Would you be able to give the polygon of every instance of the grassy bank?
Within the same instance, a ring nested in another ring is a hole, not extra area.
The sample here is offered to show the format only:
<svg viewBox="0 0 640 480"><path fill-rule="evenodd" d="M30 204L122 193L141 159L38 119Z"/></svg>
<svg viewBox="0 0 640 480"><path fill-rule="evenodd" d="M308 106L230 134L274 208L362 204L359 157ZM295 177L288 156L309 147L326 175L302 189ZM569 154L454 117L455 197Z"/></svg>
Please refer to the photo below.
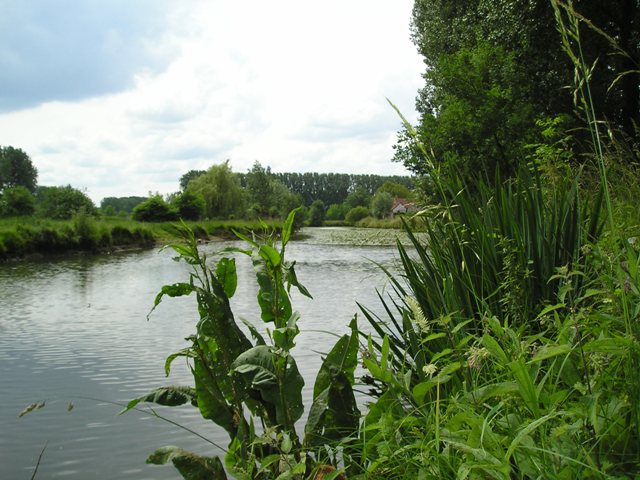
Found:
<svg viewBox="0 0 640 480"><path fill-rule="evenodd" d="M80 214L69 220L56 220L28 217L0 219L0 259L20 258L29 255L48 255L76 251L98 253L117 249L148 248L161 243L166 243L174 239L174 230L171 222L159 223L144 223L118 217L106 217L96 218L89 215ZM217 237L228 238L234 237L233 230L243 231L248 230L259 231L265 227L258 221L230 220L208 220L199 222L187 222L199 239L206 240ZM267 222L268 227L278 227L277 222Z"/></svg>

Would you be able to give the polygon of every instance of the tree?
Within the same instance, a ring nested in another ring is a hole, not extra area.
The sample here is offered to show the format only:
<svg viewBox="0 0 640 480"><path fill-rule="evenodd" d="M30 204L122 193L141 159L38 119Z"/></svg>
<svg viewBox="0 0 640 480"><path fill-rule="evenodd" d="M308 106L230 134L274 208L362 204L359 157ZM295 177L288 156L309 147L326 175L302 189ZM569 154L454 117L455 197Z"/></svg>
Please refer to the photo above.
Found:
<svg viewBox="0 0 640 480"><path fill-rule="evenodd" d="M204 197L200 194L187 190L180 193L172 200L172 205L179 217L185 220L199 220L204 215L205 209L205 202Z"/></svg>
<svg viewBox="0 0 640 480"><path fill-rule="evenodd" d="M536 120L564 115L573 116L573 127L578 124L572 99L564 87L573 84L573 66L562 48L551 3L547 0L520 2L512 0L417 0L413 6L412 37L426 64L425 87L420 90L416 104L420 119L416 129L422 142L433 154L434 160L453 166L464 174L484 173L490 180L494 170L499 167L503 176L515 172L517 163L526 157L525 144L538 142ZM634 125L640 124L640 12L636 1L614 0L604 3L598 0L583 0L577 3L579 11L606 35L584 23L581 44L587 64L595 65L590 80L596 110L609 121L614 130L622 130L629 138L637 135ZM416 173L423 174L428 170L428 163L415 148L407 131L399 133L394 159ZM611 40L629 55L609 54L615 50Z"/></svg>
<svg viewBox="0 0 640 480"><path fill-rule="evenodd" d="M23 150L9 147L0 147L0 192L8 187L23 186L32 193L36 192L37 180L37 171L30 158Z"/></svg>
<svg viewBox="0 0 640 480"><path fill-rule="evenodd" d="M239 179L232 171L228 160L221 164L214 165L208 169L206 173L192 180L189 185L192 192L201 194L205 201L205 215L209 218L227 218L243 212L244 208L244 196L243 191L240 186Z"/></svg>
<svg viewBox="0 0 640 480"><path fill-rule="evenodd" d="M106 214L108 206L110 207L116 212L121 212L132 213L134 208L141 203L145 201L149 197L133 196L127 197L107 197L103 198L100 205L100 209Z"/></svg>
<svg viewBox="0 0 640 480"><path fill-rule="evenodd" d="M315 200L311 205L309 211L309 215L308 220L310 226L322 226L324 222L325 214L325 207L324 203L320 200Z"/></svg>
<svg viewBox="0 0 640 480"><path fill-rule="evenodd" d="M398 197L408 199L412 197L411 191L404 185L396 182L390 181L385 181L383 185L377 189L376 194L379 193L384 192L388 193L394 198Z"/></svg>
<svg viewBox="0 0 640 480"><path fill-rule="evenodd" d="M362 206L357 206L348 211L345 217L345 222L349 224L353 225L364 218L369 217L369 208Z"/></svg>
<svg viewBox="0 0 640 480"><path fill-rule="evenodd" d="M68 219L82 209L86 214L95 215L97 210L92 200L83 192L69 185L65 186L47 187L41 186L36 189L36 207L37 211L41 216L54 219Z"/></svg>
<svg viewBox="0 0 640 480"><path fill-rule="evenodd" d="M7 217L18 216L26 216L33 215L35 211L35 198L31 192L24 186L19 185L17 186L5 188L0 196L0 215Z"/></svg>
<svg viewBox="0 0 640 480"><path fill-rule="evenodd" d="M156 195L149 198L135 207L133 211L133 219L137 221L146 222L159 222L175 220L177 216L175 211L170 206L160 195Z"/></svg>
<svg viewBox="0 0 640 480"><path fill-rule="evenodd" d="M340 220L344 220L349 207L344 204L332 204L327 208L326 215L326 219L335 221Z"/></svg>
<svg viewBox="0 0 640 480"><path fill-rule="evenodd" d="M180 181L180 187L182 191L185 191L191 181L200 176L205 174L207 172L204 170L191 170L185 174L181 176Z"/></svg>
<svg viewBox="0 0 640 480"><path fill-rule="evenodd" d="M393 198L390 193L384 191L380 191L373 196L371 203L371 212L375 217L380 219L388 216L391 211L393 204Z"/></svg>
<svg viewBox="0 0 640 480"><path fill-rule="evenodd" d="M360 206L364 207L368 207L371 198L370 195L364 187L356 187L347 197L344 203L351 209Z"/></svg>
<svg viewBox="0 0 640 480"><path fill-rule="evenodd" d="M273 197L271 173L269 166L265 169L257 160L245 177L247 196L248 203L258 216L263 216L269 213L273 203Z"/></svg>

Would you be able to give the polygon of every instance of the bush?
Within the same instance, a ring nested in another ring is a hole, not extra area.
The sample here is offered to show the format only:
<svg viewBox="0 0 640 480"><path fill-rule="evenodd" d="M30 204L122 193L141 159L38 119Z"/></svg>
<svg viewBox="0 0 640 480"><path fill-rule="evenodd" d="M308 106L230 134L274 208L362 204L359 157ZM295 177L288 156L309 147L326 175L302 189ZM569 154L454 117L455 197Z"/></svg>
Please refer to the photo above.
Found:
<svg viewBox="0 0 640 480"><path fill-rule="evenodd" d="M176 210L179 217L185 220L199 220L204 215L206 203L201 193L195 193L188 190L182 193L178 193L172 203L172 207Z"/></svg>
<svg viewBox="0 0 640 480"><path fill-rule="evenodd" d="M311 205L309 211L309 226L322 226L324 221L325 213L325 207L324 203L320 200L315 200Z"/></svg>
<svg viewBox="0 0 640 480"><path fill-rule="evenodd" d="M374 216L379 219L389 216L393 205L393 198L390 193L384 191L376 193L372 199L371 204L371 211Z"/></svg>
<svg viewBox="0 0 640 480"><path fill-rule="evenodd" d="M369 208L362 206L357 207L353 208L347 213L345 218L345 222L351 225L353 225L359 221L369 216Z"/></svg>
<svg viewBox="0 0 640 480"><path fill-rule="evenodd" d="M16 186L14 187L6 188L0 198L0 215L7 217L18 216L27 216L32 215L35 211L35 198L31 192L24 186Z"/></svg>
<svg viewBox="0 0 640 480"><path fill-rule="evenodd" d="M96 250L100 243L100 232L99 232L94 219L91 215L87 214L82 207L76 214L73 219L74 230L78 239L78 245L81 249L92 250Z"/></svg>
<svg viewBox="0 0 640 480"><path fill-rule="evenodd" d="M97 210L91 199L87 195L81 191L68 185L64 187L38 187L36 196L38 213L43 217L55 219L69 219L75 214L82 209L88 214L93 215L97 214Z"/></svg>
<svg viewBox="0 0 640 480"><path fill-rule="evenodd" d="M163 200L159 195L150 198L135 207L133 211L133 217L135 221L150 222L159 222L175 220L177 216L174 210L172 210L168 203Z"/></svg>

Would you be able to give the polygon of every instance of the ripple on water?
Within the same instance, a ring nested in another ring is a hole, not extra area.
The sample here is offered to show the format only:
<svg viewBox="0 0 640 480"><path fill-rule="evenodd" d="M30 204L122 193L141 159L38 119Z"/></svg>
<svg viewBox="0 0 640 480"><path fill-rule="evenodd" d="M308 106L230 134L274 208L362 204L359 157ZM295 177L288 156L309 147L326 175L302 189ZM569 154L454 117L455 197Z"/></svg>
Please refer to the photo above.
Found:
<svg viewBox="0 0 640 480"><path fill-rule="evenodd" d="M109 472L109 478L130 479L178 479L174 469L145 466L145 459L155 449L171 443L204 454L220 453L215 447L187 432L138 410L120 416L121 405L160 385L194 383L184 361L175 361L169 379L164 376L164 358L188 345L184 339L193 332L197 314L191 297L163 302L147 322L146 317L160 286L186 278L186 265L170 261L171 253L153 251L105 257L81 257L0 267L0 377L3 383L0 417L0 478L29 478L44 443L48 445L37 475L41 478L83 479L96 477L96 472ZM308 287L315 300L294 295L294 307L302 313L301 332L294 353L305 384L303 394L306 405L310 403L314 379L321 362L314 350L327 351L337 338L314 329L346 334L348 322L357 310L356 299L368 306L378 303L373 286L384 287L385 277L369 259L373 259L391 268L395 255L393 249L374 247L340 247L291 242L288 258L298 260L297 271L300 281ZM250 319L261 332L265 332L254 300L257 290L249 258L238 257L239 287L232 303L236 316ZM211 422L201 420L197 410L188 405L172 409L161 407L155 411L225 447L228 442L225 433ZM17 419L18 413L28 404L46 400L46 407ZM67 412L70 401L75 407Z"/></svg>

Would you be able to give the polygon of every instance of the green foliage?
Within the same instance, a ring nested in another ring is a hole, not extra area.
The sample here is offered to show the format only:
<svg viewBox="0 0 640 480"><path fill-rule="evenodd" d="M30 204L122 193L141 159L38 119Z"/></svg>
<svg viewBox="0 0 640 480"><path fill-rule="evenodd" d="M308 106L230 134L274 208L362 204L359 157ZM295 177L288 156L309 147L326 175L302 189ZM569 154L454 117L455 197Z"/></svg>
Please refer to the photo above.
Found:
<svg viewBox="0 0 640 480"><path fill-rule="evenodd" d="M521 4L507 0L474 2L429 0L419 0L414 4L412 25L414 42L426 61L425 86L419 93L417 108L421 116L416 128L422 142L440 163L454 163L461 173L484 171L490 181L497 167L504 177L516 173L517 162L524 158L524 145L538 142L535 121L540 118L568 117L572 128L579 125L571 99L563 90L573 82L574 73L561 46L561 36L556 27L552 2L538 0ZM575 12L572 2L557 2L568 6L579 23L580 41L571 38L572 45L578 45L588 72L594 106L610 123L611 135L638 140L636 126L640 120L640 76L638 72L640 57L638 11L623 0L604 3L594 0L584 0L575 5L580 13ZM415 146L411 134L406 129L399 134L395 158L416 173L423 173L427 160ZM589 151L589 136L574 130L573 135L581 153ZM583 162L587 155L576 158Z"/></svg>
<svg viewBox="0 0 640 480"><path fill-rule="evenodd" d="M25 186L18 185L18 186L5 188L0 195L0 216L8 217L19 216L27 216L32 215L35 211L35 198L29 190Z"/></svg>
<svg viewBox="0 0 640 480"><path fill-rule="evenodd" d="M326 220L344 220L345 216L349 209L345 204L332 204L327 208L326 215Z"/></svg>
<svg viewBox="0 0 640 480"><path fill-rule="evenodd" d="M161 222L174 220L176 217L176 213L166 201L161 196L157 195L149 198L135 207L133 211L133 219L137 221L146 222Z"/></svg>
<svg viewBox="0 0 640 480"><path fill-rule="evenodd" d="M37 171L30 158L23 150L14 148L10 146L4 147L0 146L0 192L7 188L19 186L26 188L29 192L34 193L36 189L37 181Z"/></svg>
<svg viewBox="0 0 640 480"><path fill-rule="evenodd" d="M177 194L170 205L176 211L179 218L186 220L199 220L204 215L205 209L205 202L204 197L200 194L189 191L191 190L187 190Z"/></svg>
<svg viewBox="0 0 640 480"><path fill-rule="evenodd" d="M100 246L101 236L96 224L95 219L81 208L74 216L72 220L79 247L84 250L95 251ZM105 246L109 246L111 242L109 238Z"/></svg>
<svg viewBox="0 0 640 480"><path fill-rule="evenodd" d="M205 170L191 170L180 177L180 187L182 191L186 191L190 182L195 179L207 173Z"/></svg>
<svg viewBox="0 0 640 480"><path fill-rule="evenodd" d="M320 200L315 200L311 205L309 209L309 216L308 221L310 226L322 226L326 215L324 203Z"/></svg>
<svg viewBox="0 0 640 480"><path fill-rule="evenodd" d="M283 224L279 244L275 240L273 234L260 238L237 233L245 242L247 248L231 248L226 251L247 255L251 258L258 283L258 301L263 321L272 324L268 343L249 322L244 321L256 343L251 342L236 322L229 300L233 296L238 281L234 258L222 256L213 267L209 267L208 259L199 252L195 235L184 223L176 227L184 242L170 246L192 269L187 282L165 285L157 296L153 308L157 307L166 296L177 297L195 294L200 317L195 334L188 338L189 346L166 358L165 371L169 374L171 364L177 357L186 357L191 365L195 387L162 387L131 401L124 411L132 409L142 402L149 402L170 406L192 403L204 418L211 420L226 430L231 440L225 459L226 470L241 478L291 478L296 473L310 475L322 453L322 448L312 455L310 450L303 451L295 424L303 415L302 388L304 383L291 352L299 330L297 324L299 314L293 310L289 291L294 286L304 295L311 296L298 281L293 262L285 260L285 249L291 237L296 213L294 209ZM309 448L322 446L317 440L322 437L338 439L351 435L356 429L359 416L352 387L357 348L357 327L354 320L351 334L343 337L328 355L318 376L305 444ZM150 463L163 464L171 460L184 478L226 478L219 459L198 456L174 447L166 447L155 452L149 459ZM259 419L264 429L262 437L254 431L254 418Z"/></svg>
<svg viewBox="0 0 640 480"><path fill-rule="evenodd" d="M371 201L371 212L376 218L380 219L390 215L393 204L393 198L391 194L385 191L380 191L374 195Z"/></svg>
<svg viewBox="0 0 640 480"><path fill-rule="evenodd" d="M364 206L359 206L350 209L347 213L345 217L345 221L347 224L354 225L359 221L369 216L370 213L368 208Z"/></svg>
<svg viewBox="0 0 640 480"><path fill-rule="evenodd" d="M351 209L358 207L368 207L370 203L371 199L371 195L362 187L358 187L350 192L344 202L347 206Z"/></svg>
<svg viewBox="0 0 640 480"><path fill-rule="evenodd" d="M200 175L190 181L189 186L192 192L202 195L205 201L205 216L208 218L230 218L244 211L244 198L239 179L237 175L232 172L228 160L224 163L210 167L205 174Z"/></svg>
<svg viewBox="0 0 640 480"><path fill-rule="evenodd" d="M36 195L36 207L38 215L47 218L63 220L64 219L69 219L75 214L82 209L87 213L92 215L96 213L96 208L91 199L83 192L68 185L67 186L47 187L41 186L37 188Z"/></svg>
<svg viewBox="0 0 640 480"><path fill-rule="evenodd" d="M350 192L360 188L368 195L372 195L386 182L391 182L413 188L413 178L406 176L386 176L363 174L359 175L353 174L323 173L308 172L306 173L271 173L271 177L281 183L291 192L300 196L305 205L309 206L314 200L322 200L325 205L340 204L344 202Z"/></svg>
<svg viewBox="0 0 640 480"><path fill-rule="evenodd" d="M411 192L406 185L391 181L385 181L381 187L376 190L376 194L383 192L389 193L393 198L399 197L400 198L410 199L412 196Z"/></svg>
<svg viewBox="0 0 640 480"><path fill-rule="evenodd" d="M119 212L132 213L134 208L141 203L148 199L147 197L133 196L127 197L107 197L103 198L100 205L100 209L107 215L111 215ZM111 209L114 213L107 213L107 209Z"/></svg>

